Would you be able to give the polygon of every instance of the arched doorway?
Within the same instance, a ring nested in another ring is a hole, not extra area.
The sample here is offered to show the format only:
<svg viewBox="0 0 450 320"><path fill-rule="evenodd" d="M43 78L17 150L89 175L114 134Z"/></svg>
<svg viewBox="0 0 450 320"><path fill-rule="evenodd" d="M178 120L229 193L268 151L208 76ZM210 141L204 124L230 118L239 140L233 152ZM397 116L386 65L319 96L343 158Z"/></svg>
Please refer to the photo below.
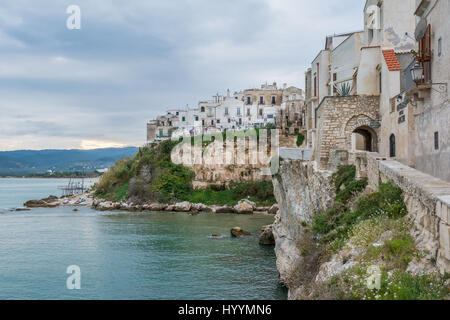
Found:
<svg viewBox="0 0 450 320"><path fill-rule="evenodd" d="M390 153L390 157L394 158L395 156L396 158L396 138L394 134L391 134L390 138L389 139L390 148L389 146Z"/></svg>
<svg viewBox="0 0 450 320"><path fill-rule="evenodd" d="M362 126L354 130L352 134L352 142L353 150L359 151L363 151L376 152L377 150L377 136L375 132L372 128L366 126Z"/></svg>

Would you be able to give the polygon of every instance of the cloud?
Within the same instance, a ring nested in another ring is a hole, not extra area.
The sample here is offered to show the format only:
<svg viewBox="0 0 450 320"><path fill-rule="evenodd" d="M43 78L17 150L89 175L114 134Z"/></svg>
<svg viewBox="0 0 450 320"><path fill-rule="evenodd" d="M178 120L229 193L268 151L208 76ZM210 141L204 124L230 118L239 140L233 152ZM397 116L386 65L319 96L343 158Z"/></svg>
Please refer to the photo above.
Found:
<svg viewBox="0 0 450 320"><path fill-rule="evenodd" d="M70 30L66 29L66 7L74 2L70 0L2 0L0 7L0 149L47 148L74 148L82 146L83 141L129 145L142 145L145 141L146 122L169 108L191 106L217 92L224 93L227 88L235 91L274 81L303 87L305 68L324 45L324 37L328 34L362 29L363 0L235 0L225 1L197 0L145 1L77 0L82 12L82 30Z"/></svg>

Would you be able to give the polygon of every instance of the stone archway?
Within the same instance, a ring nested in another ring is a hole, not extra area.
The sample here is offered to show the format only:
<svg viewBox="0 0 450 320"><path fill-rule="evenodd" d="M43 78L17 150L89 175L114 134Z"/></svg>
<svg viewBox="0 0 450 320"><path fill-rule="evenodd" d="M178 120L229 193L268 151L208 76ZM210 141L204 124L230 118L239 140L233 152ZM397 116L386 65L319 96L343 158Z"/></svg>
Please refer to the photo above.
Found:
<svg viewBox="0 0 450 320"><path fill-rule="evenodd" d="M373 129L369 127L364 126L356 128L352 134L352 150L361 151L377 152L377 135Z"/></svg>
<svg viewBox="0 0 450 320"><path fill-rule="evenodd" d="M375 120L366 115L362 114L351 118L347 123L345 127L346 143L348 150L378 152L378 134L376 130L371 127Z"/></svg>

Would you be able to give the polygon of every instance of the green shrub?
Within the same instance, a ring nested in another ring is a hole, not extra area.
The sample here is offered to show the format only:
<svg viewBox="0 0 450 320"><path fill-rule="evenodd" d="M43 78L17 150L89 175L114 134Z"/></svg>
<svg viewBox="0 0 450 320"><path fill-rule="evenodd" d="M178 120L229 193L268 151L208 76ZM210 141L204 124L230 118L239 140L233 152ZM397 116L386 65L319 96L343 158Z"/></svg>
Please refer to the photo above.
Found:
<svg viewBox="0 0 450 320"><path fill-rule="evenodd" d="M305 139L305 136L303 134L299 133L297 136L297 139L296 143L297 147L301 147L302 146Z"/></svg>
<svg viewBox="0 0 450 320"><path fill-rule="evenodd" d="M169 201L182 199L192 192L192 186L193 172L187 168L181 165L176 165L171 162L171 153L173 149L180 141L176 141L166 140L152 147L148 147L140 148L135 157L121 160L106 172L96 186L96 196L116 201L130 196L142 200ZM144 181L140 175L143 168L148 171L148 181ZM130 186L130 179L134 182Z"/></svg>
<svg viewBox="0 0 450 320"><path fill-rule="evenodd" d="M390 218L397 219L405 216L407 212L406 206L403 201L401 189L397 187L391 182L384 184L380 184L378 191L362 197L358 201L356 210L352 211L346 207L346 203L354 192L360 191L364 189L367 183L365 180L352 181L348 177L352 176L351 169L347 168L342 176L338 176L341 182L346 181L346 187L337 196L334 206L326 212L315 215L312 222L312 229L315 235L319 237L321 242L329 244L333 243L334 249L340 249L336 245L337 243L342 244L344 243L343 239L348 239L349 233L356 224L362 221L378 216L385 216ZM342 178L343 176L347 176L347 178Z"/></svg>
<svg viewBox="0 0 450 320"><path fill-rule="evenodd" d="M340 166L337 171L337 172L333 174L333 179L335 183L335 187L337 192L339 191L342 185L346 185L351 182L355 180L356 174L356 168L353 164L348 166Z"/></svg>
<svg viewBox="0 0 450 320"><path fill-rule="evenodd" d="M346 184L344 189L338 192L338 193L335 200L341 202L345 204L346 203L356 194L362 191L366 188L367 184L367 179L363 179L359 180L356 180L349 182Z"/></svg>

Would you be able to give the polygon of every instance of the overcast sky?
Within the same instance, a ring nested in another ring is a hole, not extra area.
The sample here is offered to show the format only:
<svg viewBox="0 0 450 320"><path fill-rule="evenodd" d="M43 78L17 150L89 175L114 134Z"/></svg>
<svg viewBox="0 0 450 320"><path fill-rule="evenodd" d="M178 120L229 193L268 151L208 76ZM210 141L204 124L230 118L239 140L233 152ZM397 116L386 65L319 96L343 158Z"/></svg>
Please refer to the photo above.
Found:
<svg viewBox="0 0 450 320"><path fill-rule="evenodd" d="M0 6L0 150L87 148L130 145L139 146L146 142L146 122L169 108L195 106L199 100L208 98L218 92L224 94L229 87L232 92L252 87L259 87L262 82L276 82L303 87L305 68L324 45L326 35L362 29L364 0L119 0L2 0ZM68 30L66 9L71 3L81 7L81 30Z"/></svg>

